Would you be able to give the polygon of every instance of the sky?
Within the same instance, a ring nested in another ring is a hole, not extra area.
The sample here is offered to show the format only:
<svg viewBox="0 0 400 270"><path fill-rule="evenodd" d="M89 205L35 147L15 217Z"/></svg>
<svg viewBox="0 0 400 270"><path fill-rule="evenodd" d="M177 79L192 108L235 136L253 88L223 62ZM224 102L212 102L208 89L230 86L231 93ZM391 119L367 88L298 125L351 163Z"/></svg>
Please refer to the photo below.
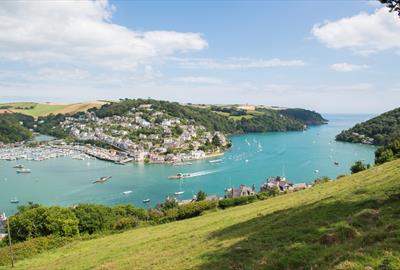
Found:
<svg viewBox="0 0 400 270"><path fill-rule="evenodd" d="M400 18L376 1L315 1L143 1L10 1L0 1L0 102L23 101L56 102L60 103L99 100L117 100L121 98L147 98L196 103L231 104L243 103L305 108L324 113L379 113L398 107L400 103L400 85L397 64L400 57Z"/></svg>

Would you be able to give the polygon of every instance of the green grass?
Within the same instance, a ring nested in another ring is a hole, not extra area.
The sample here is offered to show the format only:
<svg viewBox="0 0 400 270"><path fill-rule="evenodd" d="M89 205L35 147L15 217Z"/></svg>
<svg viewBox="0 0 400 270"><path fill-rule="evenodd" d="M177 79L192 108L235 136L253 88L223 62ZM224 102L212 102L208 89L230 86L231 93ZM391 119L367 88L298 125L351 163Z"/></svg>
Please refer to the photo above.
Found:
<svg viewBox="0 0 400 270"><path fill-rule="evenodd" d="M35 257L18 262L15 269L172 269L196 269L200 270L237 269L363 269L368 266L374 269L400 269L400 159L339 180L318 185L310 189L276 197L244 206L208 213L200 217L162 225L137 229L88 241L74 241L61 248L45 252ZM378 268L384 263L389 264L393 268Z"/></svg>

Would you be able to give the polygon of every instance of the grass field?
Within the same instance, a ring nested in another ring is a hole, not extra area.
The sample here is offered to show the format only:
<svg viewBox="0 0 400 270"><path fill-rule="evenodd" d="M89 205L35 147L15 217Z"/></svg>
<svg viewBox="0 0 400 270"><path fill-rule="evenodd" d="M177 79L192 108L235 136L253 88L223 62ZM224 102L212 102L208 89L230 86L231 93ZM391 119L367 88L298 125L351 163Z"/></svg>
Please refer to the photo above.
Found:
<svg viewBox="0 0 400 270"><path fill-rule="evenodd" d="M285 195L243 206L208 213L200 217L162 225L137 229L88 241L77 241L60 248L17 263L16 269L163 269L196 269L200 270L241 269L358 269L362 270L369 269L400 269L400 159L336 181L318 185L310 189ZM378 268L386 264L393 268Z"/></svg>
<svg viewBox="0 0 400 270"><path fill-rule="evenodd" d="M92 102L88 102L69 104L42 103L26 102L8 103L4 103L0 104L0 108L3 107L11 107L9 108L0 110L2 112L16 112L28 115L35 117L44 116L51 114L66 113L74 113L84 111L94 107L99 107L106 103L105 102L99 101L94 101Z"/></svg>

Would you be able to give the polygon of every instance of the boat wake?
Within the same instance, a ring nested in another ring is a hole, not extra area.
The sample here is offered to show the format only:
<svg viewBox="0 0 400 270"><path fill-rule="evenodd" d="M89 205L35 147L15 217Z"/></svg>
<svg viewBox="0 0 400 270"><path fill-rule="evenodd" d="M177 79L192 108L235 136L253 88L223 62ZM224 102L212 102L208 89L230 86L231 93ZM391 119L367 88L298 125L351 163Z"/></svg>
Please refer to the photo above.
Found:
<svg viewBox="0 0 400 270"><path fill-rule="evenodd" d="M190 173L190 176L186 178L188 178L198 177L211 174L221 171L219 170L210 170L206 171L202 171L198 172Z"/></svg>

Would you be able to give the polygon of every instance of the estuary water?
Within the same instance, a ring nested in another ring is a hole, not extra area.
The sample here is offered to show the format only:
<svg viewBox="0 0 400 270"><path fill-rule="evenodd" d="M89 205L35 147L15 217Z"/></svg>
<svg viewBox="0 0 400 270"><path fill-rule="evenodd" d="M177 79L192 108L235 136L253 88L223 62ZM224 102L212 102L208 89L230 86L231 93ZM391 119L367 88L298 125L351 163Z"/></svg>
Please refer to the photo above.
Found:
<svg viewBox="0 0 400 270"><path fill-rule="evenodd" d="M329 120L329 124L310 128L304 132L286 132L247 134L230 137L234 147L223 156L214 159L222 159L222 163L211 163L207 160L196 161L187 166L177 166L153 164L138 164L118 165L98 160L78 160L70 158L61 158L42 161L0 161L0 212L11 214L16 211L17 205L9 203L11 199L18 198L21 205L30 201L47 205L71 205L83 202L109 204L132 203L138 206L143 206L142 199L151 198L150 207L165 200L166 196L173 195L175 191L184 190L179 199L189 199L201 189L208 194L222 195L226 187L244 184L250 185L255 184L257 189L269 176L284 175L293 183L310 182L318 176L327 176L333 178L341 174L348 174L350 166L357 160L363 160L368 163L373 163L375 147L366 145L335 142L334 138L340 131L372 117L371 115L323 115ZM32 170L31 174L17 174L13 166L21 163ZM193 177L181 180L169 180L167 177L180 173L190 173ZM102 184L91 183L101 176L113 176L110 180ZM122 192L133 191L125 196ZM339 165L333 163L338 161Z"/></svg>

